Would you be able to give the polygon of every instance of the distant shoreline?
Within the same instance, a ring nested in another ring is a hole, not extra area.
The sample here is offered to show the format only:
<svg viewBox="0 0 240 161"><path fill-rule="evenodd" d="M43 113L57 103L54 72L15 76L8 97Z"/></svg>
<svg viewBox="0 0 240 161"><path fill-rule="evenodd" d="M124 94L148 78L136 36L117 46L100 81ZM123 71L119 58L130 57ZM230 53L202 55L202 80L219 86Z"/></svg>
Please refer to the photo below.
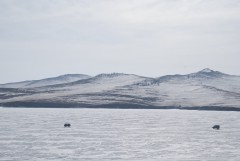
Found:
<svg viewBox="0 0 240 161"><path fill-rule="evenodd" d="M86 108L97 109L101 108L106 109L169 109L188 110L192 110L211 111L240 111L240 108L232 107L212 106L205 106L187 107L167 106L153 106L149 105L131 104L115 104L95 105L83 104L79 104L55 103L42 103L24 102L10 102L12 103L0 104L1 107L6 108Z"/></svg>

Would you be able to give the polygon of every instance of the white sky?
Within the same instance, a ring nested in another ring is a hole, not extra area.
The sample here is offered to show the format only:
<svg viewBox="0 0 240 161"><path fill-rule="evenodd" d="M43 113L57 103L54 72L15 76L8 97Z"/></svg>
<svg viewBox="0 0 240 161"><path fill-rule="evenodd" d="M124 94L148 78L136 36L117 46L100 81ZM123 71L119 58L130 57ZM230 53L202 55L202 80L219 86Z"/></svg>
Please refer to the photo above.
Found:
<svg viewBox="0 0 240 161"><path fill-rule="evenodd" d="M20 0L0 0L0 83L37 79L73 73L93 75L104 73L118 72L129 73L152 77L157 77L168 74L184 74L194 72L207 67L216 70L231 74L240 75L240 0Z"/></svg>

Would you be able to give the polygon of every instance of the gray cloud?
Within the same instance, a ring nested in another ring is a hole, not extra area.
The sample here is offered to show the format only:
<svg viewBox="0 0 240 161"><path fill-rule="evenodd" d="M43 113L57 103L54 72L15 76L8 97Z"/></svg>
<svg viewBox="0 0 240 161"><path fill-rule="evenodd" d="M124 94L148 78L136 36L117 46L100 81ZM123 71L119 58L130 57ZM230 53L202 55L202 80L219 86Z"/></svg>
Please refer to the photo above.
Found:
<svg viewBox="0 0 240 161"><path fill-rule="evenodd" d="M1 0L0 5L0 68L1 78L0 83L28 79L35 79L67 73L83 73L93 75L104 72L124 72L156 77L164 74L185 73L192 72L207 67L233 74L240 74L238 70L240 66L237 60L240 58L239 53L240 31L240 0L183 0L27 0L23 1L11 0Z"/></svg>

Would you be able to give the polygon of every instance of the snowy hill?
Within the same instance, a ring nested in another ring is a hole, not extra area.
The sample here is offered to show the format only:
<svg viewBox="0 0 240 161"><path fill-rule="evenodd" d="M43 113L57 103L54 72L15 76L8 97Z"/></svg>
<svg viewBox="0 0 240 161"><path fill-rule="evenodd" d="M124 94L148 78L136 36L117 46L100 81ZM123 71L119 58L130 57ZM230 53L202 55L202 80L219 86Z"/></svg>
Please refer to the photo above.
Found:
<svg viewBox="0 0 240 161"><path fill-rule="evenodd" d="M35 107L96 107L119 108L167 108L190 109L219 110L240 110L240 77L226 74L208 69L205 69L198 72L185 75L169 75L156 78L151 78L128 74L117 73L109 74L101 74L94 77L90 77L68 83L59 84L59 83L46 86L40 86L37 88L0 88L0 104L3 106L11 106L16 107L20 106Z"/></svg>
<svg viewBox="0 0 240 161"><path fill-rule="evenodd" d="M4 84L0 84L0 88L30 88L46 86L60 84L68 83L73 82L79 80L90 78L91 77L87 75L77 74L66 74L68 75L63 75L56 77L44 79L38 80L27 81L11 83Z"/></svg>

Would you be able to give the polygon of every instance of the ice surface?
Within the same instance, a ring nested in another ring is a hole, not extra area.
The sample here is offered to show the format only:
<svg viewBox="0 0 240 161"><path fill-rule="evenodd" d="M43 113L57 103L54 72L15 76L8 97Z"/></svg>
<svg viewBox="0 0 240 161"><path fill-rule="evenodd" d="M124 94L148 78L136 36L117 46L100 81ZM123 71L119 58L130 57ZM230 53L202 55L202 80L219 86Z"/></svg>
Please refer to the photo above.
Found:
<svg viewBox="0 0 240 161"><path fill-rule="evenodd" d="M240 133L240 112L198 111L172 110L153 110L93 109L54 109L0 108L1 117L0 118L0 161L62 161L73 161L77 160L86 161L110 161L114 160L129 161L154 161L158 160L165 161L194 161L240 161L240 143L239 139ZM212 130L214 124L222 125L220 130ZM63 128L65 122L71 123L71 128Z"/></svg>

